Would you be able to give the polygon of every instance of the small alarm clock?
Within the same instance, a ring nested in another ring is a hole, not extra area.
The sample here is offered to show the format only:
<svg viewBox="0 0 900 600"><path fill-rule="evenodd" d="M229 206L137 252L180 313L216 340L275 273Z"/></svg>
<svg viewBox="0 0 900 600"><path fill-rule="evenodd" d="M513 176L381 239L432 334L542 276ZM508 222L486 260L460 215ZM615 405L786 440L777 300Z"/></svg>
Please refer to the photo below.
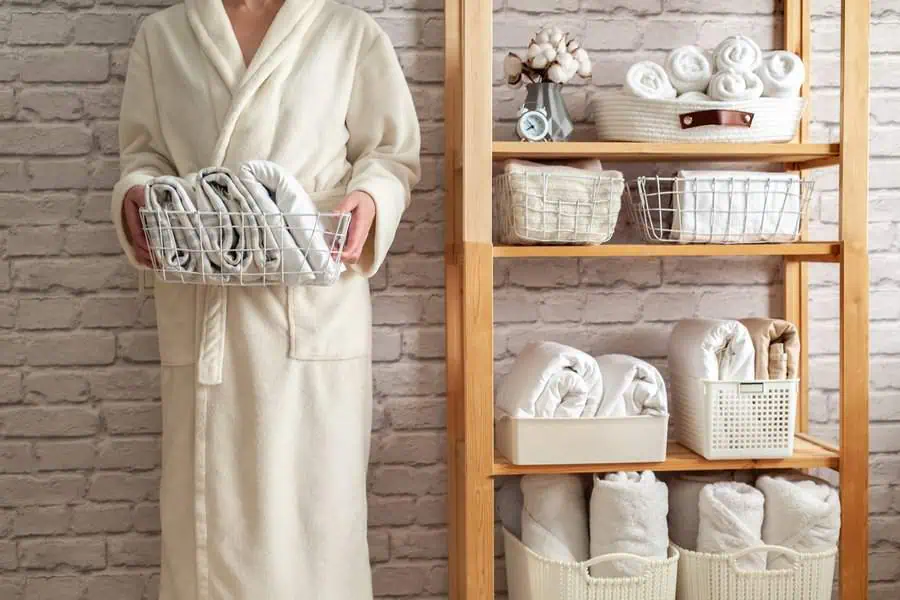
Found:
<svg viewBox="0 0 900 600"><path fill-rule="evenodd" d="M551 131L551 123L546 111L544 108L530 109L524 107L520 110L516 128L517 133L521 140L531 142L539 142L549 140Z"/></svg>

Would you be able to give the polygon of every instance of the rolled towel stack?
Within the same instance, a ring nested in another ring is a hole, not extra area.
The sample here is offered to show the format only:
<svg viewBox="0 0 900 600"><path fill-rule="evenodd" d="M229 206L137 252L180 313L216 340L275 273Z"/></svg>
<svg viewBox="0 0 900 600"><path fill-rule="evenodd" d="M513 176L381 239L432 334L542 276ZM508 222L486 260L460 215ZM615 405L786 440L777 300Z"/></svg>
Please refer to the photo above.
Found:
<svg viewBox="0 0 900 600"><path fill-rule="evenodd" d="M750 38L741 35L737 35L726 38L716 47L713 53L717 70L722 71L733 71L739 73L754 73L762 62L762 52L759 46Z"/></svg>
<svg viewBox="0 0 900 600"><path fill-rule="evenodd" d="M689 45L672 50L668 55L665 62L665 71L672 85L681 96L690 93L702 93L706 91L713 73L713 68L708 57L704 51L694 45Z"/></svg>
<svg viewBox="0 0 900 600"><path fill-rule="evenodd" d="M609 473L604 477L595 476L590 503L590 549L592 558L617 553L627 553L646 558L666 559L668 546L668 529L666 517L668 510L668 495L665 483L658 481L653 472L647 471L642 473L632 472ZM638 561L623 559L598 564L591 567L591 575L595 577L618 577L639 575L644 566Z"/></svg>
<svg viewBox="0 0 900 600"><path fill-rule="evenodd" d="M713 75L709 83L708 94L714 100L726 102L733 102L751 100L761 97L763 93L763 84L759 77L752 71L742 72L729 69L719 71Z"/></svg>
<svg viewBox="0 0 900 600"><path fill-rule="evenodd" d="M627 93L637 97L649 99L673 99L677 96L677 92L670 81L665 69L652 61L642 61L631 66L626 75L625 89Z"/></svg>
<svg viewBox="0 0 900 600"><path fill-rule="evenodd" d="M675 400L693 394L702 397L705 393L704 380L719 381L747 381L755 379L755 353L749 330L739 322L732 320L687 319L679 322L670 335L668 357L670 375L672 380Z"/></svg>
<svg viewBox="0 0 900 600"><path fill-rule="evenodd" d="M651 415L660 416L668 414L667 399L665 384L661 375L657 369L645 361L630 356L619 354L601 356L596 359L601 371L603 382L603 396L596 412L597 416L620 416Z"/></svg>
<svg viewBox="0 0 900 600"><path fill-rule="evenodd" d="M666 482L668 487L669 499L669 511L668 516L669 534L672 542L682 548L693 551L697 551L697 539L699 531L699 500L701 492L707 485L721 482L734 481L734 472L725 472L695 473L688 472L675 474L667 478Z"/></svg>
<svg viewBox="0 0 900 600"><path fill-rule="evenodd" d="M719 482L704 486L700 493L698 508L699 517L698 526L697 549L700 553L721 554L731 554L762 545L762 529L765 512L765 499L761 491L747 484L736 482ZM766 557L763 552L744 554L737 562L739 567L746 570L766 570Z"/></svg>
<svg viewBox="0 0 900 600"><path fill-rule="evenodd" d="M778 319L758 318L741 319L742 324L748 329L752 339L756 356L755 367L755 378L761 380L776 380L793 379L799 377L800 340L799 333L795 325L787 321Z"/></svg>
<svg viewBox="0 0 900 600"><path fill-rule="evenodd" d="M581 478L575 475L529 475L522 478L521 485L523 496L522 521L522 542L533 551L546 558L566 562L582 562L588 559L590 550L587 506L584 487Z"/></svg>
<svg viewBox="0 0 900 600"><path fill-rule="evenodd" d="M805 68L803 63L799 56L791 52L783 51L776 51L765 54L756 72L764 86L764 97L787 98L799 96L806 77Z"/></svg>

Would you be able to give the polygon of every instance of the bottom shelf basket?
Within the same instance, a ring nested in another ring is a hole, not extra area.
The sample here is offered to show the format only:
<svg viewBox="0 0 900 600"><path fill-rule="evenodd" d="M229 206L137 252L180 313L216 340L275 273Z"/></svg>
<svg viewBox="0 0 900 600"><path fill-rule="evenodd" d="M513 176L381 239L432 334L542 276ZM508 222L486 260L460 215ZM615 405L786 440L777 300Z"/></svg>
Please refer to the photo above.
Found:
<svg viewBox="0 0 900 600"><path fill-rule="evenodd" d="M547 559L531 551L513 534L504 529L505 551L509 600L675 600L678 571L679 552L674 546L670 547L668 559L653 560L631 555L612 555L595 558L581 563L568 563ZM596 578L591 576L589 569L593 564L623 558L644 562L646 566L640 575L632 577L610 578Z"/></svg>
<svg viewBox="0 0 900 600"><path fill-rule="evenodd" d="M831 600L833 581L837 548L817 553L801 553L778 546L762 546L751 550L729 555L700 553L678 548L679 554L677 600ZM736 559L751 552L766 552L770 557L778 553L788 557L793 566L787 569L760 571L741 570Z"/></svg>

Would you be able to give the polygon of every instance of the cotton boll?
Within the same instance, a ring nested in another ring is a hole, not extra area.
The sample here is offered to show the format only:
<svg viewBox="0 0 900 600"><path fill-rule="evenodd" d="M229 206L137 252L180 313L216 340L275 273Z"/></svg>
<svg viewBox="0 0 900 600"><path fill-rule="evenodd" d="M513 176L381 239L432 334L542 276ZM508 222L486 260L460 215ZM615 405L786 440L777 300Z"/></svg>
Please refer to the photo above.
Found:
<svg viewBox="0 0 900 600"><path fill-rule="evenodd" d="M547 59L548 63L553 61L557 59L557 53L556 49L552 48L545 48L543 52L543 56Z"/></svg>
<svg viewBox="0 0 900 600"><path fill-rule="evenodd" d="M574 58L579 62L589 62L589 56L587 52L582 48L578 48L573 54Z"/></svg>
<svg viewBox="0 0 900 600"><path fill-rule="evenodd" d="M568 80L568 74L562 66L558 64L554 64L548 71L548 77L551 81L562 84L566 83Z"/></svg>
<svg viewBox="0 0 900 600"><path fill-rule="evenodd" d="M518 77L521 75L523 68L522 60L515 53L509 53L504 60L504 73L510 79Z"/></svg>
<svg viewBox="0 0 900 600"><path fill-rule="evenodd" d="M527 50L526 56L529 60L542 53L541 47L538 43L532 42L534 43L530 44Z"/></svg>
<svg viewBox="0 0 900 600"><path fill-rule="evenodd" d="M577 40L573 40L568 43L567 48L568 52L573 54L581 48L580 44Z"/></svg>
<svg viewBox="0 0 900 600"><path fill-rule="evenodd" d="M530 59L529 63L532 68L540 70L545 68L549 65L549 61L543 53Z"/></svg>
<svg viewBox="0 0 900 600"><path fill-rule="evenodd" d="M560 43L564 39L564 35L562 31L557 28L553 28L553 29L549 37L550 42L555 45Z"/></svg>
<svg viewBox="0 0 900 600"><path fill-rule="evenodd" d="M540 30L535 37L535 42L541 44L550 42L550 34L545 30Z"/></svg>
<svg viewBox="0 0 900 600"><path fill-rule="evenodd" d="M590 60L584 61L578 61L578 68L577 73L580 77L584 78L588 78L592 76L592 66Z"/></svg>
<svg viewBox="0 0 900 600"><path fill-rule="evenodd" d="M577 68L577 61L571 54L567 53L562 53L557 58L557 62L568 72L573 70L573 65L576 70Z"/></svg>

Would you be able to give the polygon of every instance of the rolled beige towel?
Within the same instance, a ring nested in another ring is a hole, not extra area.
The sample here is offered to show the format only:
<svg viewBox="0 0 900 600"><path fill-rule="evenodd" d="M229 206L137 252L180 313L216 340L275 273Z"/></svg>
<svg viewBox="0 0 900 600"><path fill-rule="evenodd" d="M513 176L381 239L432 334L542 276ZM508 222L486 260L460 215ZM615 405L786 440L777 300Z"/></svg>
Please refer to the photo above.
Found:
<svg viewBox="0 0 900 600"><path fill-rule="evenodd" d="M756 356L755 363L755 374L757 380L775 380L794 379L799 377L800 341L799 333L795 325L785 320L764 318L747 318L740 321L750 333Z"/></svg>

